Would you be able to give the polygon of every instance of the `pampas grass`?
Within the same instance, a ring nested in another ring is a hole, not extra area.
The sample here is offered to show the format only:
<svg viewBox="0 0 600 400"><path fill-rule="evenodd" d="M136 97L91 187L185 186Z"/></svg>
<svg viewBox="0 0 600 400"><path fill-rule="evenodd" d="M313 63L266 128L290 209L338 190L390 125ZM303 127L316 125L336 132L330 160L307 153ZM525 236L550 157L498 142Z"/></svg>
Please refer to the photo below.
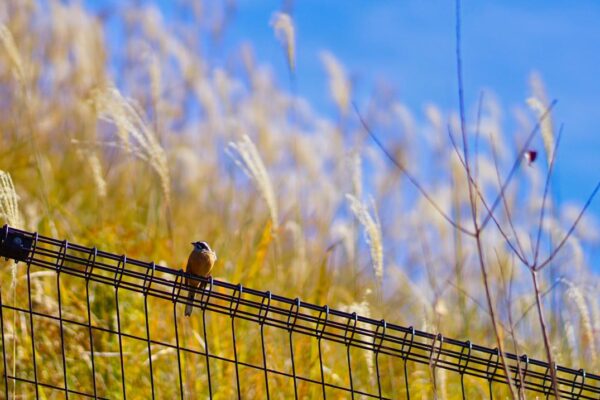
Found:
<svg viewBox="0 0 600 400"><path fill-rule="evenodd" d="M351 84L343 66L332 53L325 51L321 53L321 59L327 72L329 80L329 90L330 94L341 114L346 114L349 106L351 93Z"/></svg>
<svg viewBox="0 0 600 400"><path fill-rule="evenodd" d="M235 162L254 183L265 201L268 207L270 213L271 221L274 230L277 231L279 224L278 209L273 187L265 166L256 147L248 135L244 135L241 140L229 143L230 153Z"/></svg>
<svg viewBox="0 0 600 400"><path fill-rule="evenodd" d="M530 78L530 84L532 92L532 96L527 101L528 104L533 111L537 113L537 115L541 117L546 111L549 105L549 101L541 77L538 73L533 73ZM548 163L554 158L553 151L555 143L553 122L551 117L543 119L541 123L541 135Z"/></svg>
<svg viewBox="0 0 600 400"><path fill-rule="evenodd" d="M9 173L0 170L0 217L10 225L19 228L23 228L21 214L19 210L18 201L19 198L15 190L12 179Z"/></svg>
<svg viewBox="0 0 600 400"><path fill-rule="evenodd" d="M374 201L371 199L371 204L372 214L369 210L368 206L349 193L346 197L352 212L364 228L365 232L366 240L370 250L372 265L375 276L380 283L382 282L384 273L383 254L383 244L381 226Z"/></svg>
<svg viewBox="0 0 600 400"><path fill-rule="evenodd" d="M294 73L295 69L295 30L292 19L288 14L280 12L275 12L272 17L270 23L274 30L276 36L286 50L288 66L291 72Z"/></svg>
<svg viewBox="0 0 600 400"><path fill-rule="evenodd" d="M455 226L469 226L469 196L461 162L449 141L445 127L457 125L455 114L430 104L422 111L411 109L385 91L374 90L364 121L375 128L403 170L399 172L365 134L360 120L348 111L353 94L351 74L331 51L320 54L327 84L321 95L331 97L340 116L326 116L271 74L265 60L253 59L251 42L238 50L222 49L217 32L224 32L227 11L220 2L173 6L191 17L173 29L155 6L116 6L111 16L125 28L117 46L103 33L103 20L75 3L51 1L50 13L43 2L8 0L9 7L0 7L0 136L0 216L3 222L47 235L182 269L193 241L206 239L219 255L213 277L261 290L353 311L402 325L425 326L444 335L496 347L474 242ZM592 271L586 251L598 242L598 224L585 215L562 253L537 274L555 361L588 371L600 371L600 361L593 353L600 349L598 278ZM529 276L517 263L508 277L503 262L514 258L502 235L487 229L482 240L489 285L503 344L537 359L545 359ZM471 158L480 192L491 198L509 171L525 131L535 124L547 102L545 93L531 89L538 106L516 110L522 127L513 135L502 131L500 102L487 94L481 105L480 154ZM518 171L495 215L499 226L506 227L511 218L526 255L536 243L530 234L543 200L545 163L536 163ZM33 305L55 313L57 306L56 284L60 284L63 316L76 318L87 315L83 282L31 267ZM32 359L28 317L4 308L8 368L19 377L30 376ZM209 315L207 326L210 342L204 343L200 318L177 320L182 345L202 350L207 345L214 354L231 354L230 319ZM115 398L122 396L116 335L98 333L95 337L97 395ZM65 324L69 387L91 391L91 358L87 330ZM62 386L59 324L46 318L35 318L36 342L44 380ZM124 341L126 381L139 397L148 397L148 354L134 341ZM6 306L28 308L25 266L3 263L0 267L0 289ZM160 398L179 397L175 354L152 345L154 376ZM579 213L551 198L552 214L545 217L539 255L543 260L553 239L562 238ZM114 287L90 284L91 318L95 325L115 328ZM151 338L173 342L172 305L148 297ZM269 22L285 49L289 69L296 74L297 38L291 16L277 12ZM119 289L122 331L139 332L145 326L143 303L133 293ZM334 343L323 341L327 381L347 385L347 354ZM206 396L205 384L203 363L185 353L182 358L186 391ZM380 357L383 386L394 399L405 395L401 367ZM414 396L432 397L433 378L426 365L409 364L408 372ZM236 320L239 359L262 361L260 349L251 343L257 332ZM290 363L287 337L282 342L275 333L267 337L270 365L283 368ZM437 395L460 399L460 377L436 368ZM356 381L373 388L373 358L369 354L354 356ZM218 366L214 375L226 385L213 386L215 397L231 398L234 369ZM312 366L303 336L293 335L297 366ZM10 384L11 397L34 397L33 387ZM266 398L262 385L241 388L243 397ZM542 135L549 161L553 158L550 130L544 125ZM290 390L284 383L273 381L271 394ZM466 381L473 393L482 389L475 378ZM496 383L493 396L504 397L508 392ZM300 397L311 398L321 394L307 389ZM477 199L478 216L486 211Z"/></svg>
<svg viewBox="0 0 600 400"><path fill-rule="evenodd" d="M155 134L144 120L142 112L134 102L122 96L120 92L114 87L93 91L92 102L98 113L100 118L114 124L117 128L117 136L119 140L119 146L131 154L147 163L156 173L160 179L161 188L166 202L170 204L171 194L171 186L169 170L166 154Z"/></svg>
<svg viewBox="0 0 600 400"><path fill-rule="evenodd" d="M13 36L10 30L4 25L0 24L0 43L3 45L5 53L8 56L9 64L16 80L19 81L23 81L25 77L24 65Z"/></svg>

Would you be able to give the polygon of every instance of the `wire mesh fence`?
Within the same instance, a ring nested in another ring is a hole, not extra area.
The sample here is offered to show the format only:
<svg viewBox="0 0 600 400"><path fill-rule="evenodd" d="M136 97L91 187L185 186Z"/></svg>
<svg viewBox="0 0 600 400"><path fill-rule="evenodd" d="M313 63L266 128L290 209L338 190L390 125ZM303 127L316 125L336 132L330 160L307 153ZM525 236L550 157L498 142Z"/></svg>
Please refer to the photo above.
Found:
<svg viewBox="0 0 600 400"><path fill-rule="evenodd" d="M378 399L436 397L440 386L462 398L500 397L508 394L506 370L517 387L529 393L553 398L550 366L544 362L508 353L504 353L505 368L497 350L349 313L212 279L193 301L194 313L189 319L183 316L182 309L187 303L186 273L162 266L4 226L0 234L0 256L20 262L24 271L19 275L14 267L11 285L3 283L0 295L0 328L2 335L2 378L0 396L79 398L374 398ZM600 376L560 366L554 366L562 399L600 399Z"/></svg>

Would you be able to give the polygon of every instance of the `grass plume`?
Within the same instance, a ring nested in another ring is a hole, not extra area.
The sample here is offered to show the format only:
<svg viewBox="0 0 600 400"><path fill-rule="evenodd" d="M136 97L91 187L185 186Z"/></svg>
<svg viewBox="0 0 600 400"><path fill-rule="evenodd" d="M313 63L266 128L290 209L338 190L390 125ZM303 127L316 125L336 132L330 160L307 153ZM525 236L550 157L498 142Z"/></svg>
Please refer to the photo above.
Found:
<svg viewBox="0 0 600 400"><path fill-rule="evenodd" d="M548 123L555 103L541 90L532 88L535 120L526 105L517 107L524 129L508 133L501 123L502 103L486 92L471 115L464 103L464 137L459 114L430 104L423 111L411 109L385 83L366 88L335 54L325 50L319 55L324 67L322 96L331 98L339 116L325 114L274 75L271 62L254 55L251 42L238 49L221 46L232 8L218 2L176 2L177 15L186 15L175 30L157 6L145 3L134 8L120 3L106 15L95 14L76 2L51 2L51 7L34 1L8 0L9 7L0 7L0 136L0 213L6 224L166 265L174 269L184 268L192 240L207 240L220 256L213 271L214 277L257 289L345 308L396 324L440 330L442 335L492 347L498 346L494 329L504 347L543 360L547 346L540 337L540 313L545 319L548 347L557 363L599 372L600 324L600 282L587 255L600 238L598 224L578 207L561 203L549 188L554 178L548 174L559 136ZM124 338L125 382L139 391L126 397L150 397L147 366L152 362L158 398L178 398L177 353L152 345L152 359L138 342ZM34 309L55 313L60 286L63 317L88 316L80 280L30 267ZM94 336L98 397L122 397L118 342L113 335L99 330ZM211 341L204 344L202 319L178 320L179 338L187 347L229 355L231 319L211 315L206 326ZM7 364L15 376L30 377L32 356L27 314L5 310ZM38 371L46 383L63 385L60 328L54 320L35 317L36 343L45 363ZM69 387L89 389L92 381L88 330L65 324ZM409 363L408 374L415 397L432 398L434 376L439 397L460 399L460 375ZM273 46L284 46L289 72L298 73L299 34L290 11L265 18L264 29L274 28ZM3 263L0 269L0 288L5 306L28 308L25 266ZM116 327L114 288L90 284L90 319L100 327ZM119 288L121 331L139 333L145 329L143 297ZM173 342L172 303L149 298L151 338ZM330 383L348 385L347 352L323 340L324 375ZM378 362L385 397L404 397L403 370L381 354ZM260 345L253 342L257 331L235 319L239 359L262 364ZM181 352L186 391L206 394L204 362ZM267 331L267 354L274 367L290 368L288 336ZM211 371L223 384L214 387L214 397L232 398L235 369L211 359ZM373 355L351 355L357 385L374 388ZM320 379L312 343L293 337L297 366L305 366ZM540 132L549 161L522 168L524 152L535 144ZM242 397L265 398L265 390L254 377L242 380ZM356 118L349 114L355 80L370 98L358 101L365 112ZM487 384L466 378L470 398L487 397ZM107 31L106 19L123 25L117 49ZM35 392L26 385L10 386L13 397L32 398ZM287 380L273 379L270 393L290 392ZM322 392L301 385L300 398L319 398ZM494 399L510 396L504 385L493 385ZM539 261L532 263L540 220ZM535 271L539 297L533 294L531 269ZM505 271L510 259L516 262L509 275ZM347 395L332 388L331 397ZM490 300L496 324L491 324ZM553 209L540 216L544 205Z"/></svg>

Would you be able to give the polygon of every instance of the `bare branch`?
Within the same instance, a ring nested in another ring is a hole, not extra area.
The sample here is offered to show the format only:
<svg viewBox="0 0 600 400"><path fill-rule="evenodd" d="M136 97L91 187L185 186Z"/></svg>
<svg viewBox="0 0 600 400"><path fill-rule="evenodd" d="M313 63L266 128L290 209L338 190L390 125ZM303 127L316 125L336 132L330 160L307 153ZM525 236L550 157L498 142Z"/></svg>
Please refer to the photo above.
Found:
<svg viewBox="0 0 600 400"><path fill-rule="evenodd" d="M532 309L536 306L536 302L532 302L529 306L528 305L521 315L517 320L515 323L515 326L519 325L520 323ZM564 276L560 276L550 287L540 294L540 296L542 299L547 295L553 291L556 286L560 283Z"/></svg>
<svg viewBox="0 0 600 400"><path fill-rule="evenodd" d="M544 342L544 346L546 351L547 361L548 365L554 365L551 348L544 316L543 311L543 307L541 299L539 287L537 279L537 273L535 269L530 269L531 274L533 283L540 325ZM556 373L555 369L551 368L550 371L555 398L560 399L560 395Z"/></svg>
<svg viewBox="0 0 600 400"><path fill-rule="evenodd" d="M546 178L542 203L540 214L537 236L535 248L535 252L534 256L533 265L536 265L538 259L541 236L543 225L545 213L545 206L550 184L550 182L553 170L560 141L562 136L564 125L561 124L558 134L556 142L552 154L547 173Z"/></svg>
<svg viewBox="0 0 600 400"><path fill-rule="evenodd" d="M558 100L553 100L552 102L546 110L543 115L541 115L518 154L518 155L510 171L508 176L504 182L501 187L500 192L492 204L491 211L492 213L498 205L504 195L506 188L512 179L516 171L521 163L526 150L533 139L535 135L539 130L542 122L547 118L549 114L556 104ZM481 226L482 230L489 221L491 217L490 214L484 220Z"/></svg>
<svg viewBox="0 0 600 400"><path fill-rule="evenodd" d="M512 293L514 277L514 258L512 256L510 266L510 281L507 289L506 278L504 274L504 268L501 268L501 274L503 285L503 289L507 294L506 304L508 315L510 330L509 330L511 338L513 342L514 354L520 354L518 343L514 328L515 326L512 317ZM517 369L519 380L518 390L520 399L525 399L523 380L523 374L520 361L517 364ZM496 248L494 248L498 265L502 265L499 255Z"/></svg>
<svg viewBox="0 0 600 400"><path fill-rule="evenodd" d="M472 175L471 173L469 159L468 143L466 129L464 97L464 89L462 73L461 38L461 21L460 17L461 7L460 0L456 0L456 53L457 73L460 121L463 150L464 167L469 178L468 183L469 195L473 216L474 228L477 235L477 223L476 202L473 195Z"/></svg>
<svg viewBox="0 0 600 400"><path fill-rule="evenodd" d="M458 286L458 284L454 282L451 278L445 279L445 283L450 285L474 303L478 308L489 316L490 316L489 311L486 306L481 303L481 302L471 295L464 289ZM504 330L509 331L508 327L500 321L499 324Z"/></svg>
<svg viewBox="0 0 600 400"><path fill-rule="evenodd" d="M463 154L465 162L467 174L470 175L468 145L466 135L465 109L464 102L464 90L462 72L461 37L460 6L460 0L456 0L456 53L457 73L458 87L459 107L459 111L461 128L461 132L463 144Z"/></svg>
<svg viewBox="0 0 600 400"><path fill-rule="evenodd" d="M536 271L539 271L550 263L558 253L574 231L585 212L600 189L600 181L599 181L592 192L578 216L570 228L565 236L558 245L552 252L545 261L544 261L538 266L534 267Z"/></svg>
<svg viewBox="0 0 600 400"><path fill-rule="evenodd" d="M507 202L505 194L503 194L502 197L503 206L506 214L509 225L513 234L515 238L516 243L522 257L519 257L522 262L526 265L529 265L525 258L525 252L521 243L518 235L516 231L510 209ZM498 154L497 154L495 142L492 136L490 136L491 145L492 151L492 155L494 162L496 174L499 186L501 186L501 181L499 168L498 161ZM489 213L493 218L493 211ZM519 256L518 251L515 255Z"/></svg>
<svg viewBox="0 0 600 400"><path fill-rule="evenodd" d="M450 125L448 125L448 135L453 148L455 153L459 159L460 162L463 167L466 171L466 165L460 153L452 133Z"/></svg>
<svg viewBox="0 0 600 400"><path fill-rule="evenodd" d="M486 294L486 298L502 364L510 390L512 399L516 398L512 380L506 360L504 356L503 343L498 327L493 305L483 253L481 234L484 225L480 228L477 220L476 207L474 206L475 200L473 194L472 176L469 167L468 149L466 137L466 131L464 117L464 104L462 74L461 41L461 0L455 0L456 34L456 55L458 82L459 102L463 140L463 145L465 162L468 178L469 196L471 205L473 228L475 233L474 237L476 242L479 262ZM493 211L492 209L488 215L492 215Z"/></svg>
<svg viewBox="0 0 600 400"><path fill-rule="evenodd" d="M480 94L478 102L477 121L476 120L475 143L475 152L474 175L474 181L477 182L479 177L479 148L480 128L481 118L482 106L484 95L483 90Z"/></svg>
<svg viewBox="0 0 600 400"><path fill-rule="evenodd" d="M449 223L455 228L472 237L474 234L458 224L449 216L439 206L411 173L387 150L383 144L366 123L361 114L355 102L351 102L363 127L386 156L407 178L438 213Z"/></svg>
<svg viewBox="0 0 600 400"><path fill-rule="evenodd" d="M527 261L524 257L514 246L507 235L502 228L499 222L493 214L490 209L477 183L474 181L472 176L469 173L467 176L470 183L475 190L478 198L480 199L484 207L488 213L490 213L491 217L495 224L498 230L505 241L518 258L526 265L528 265ZM455 152L464 168L466 169L466 166L459 152L455 141L451 132L450 126L448 129L448 133L450 140ZM473 199L472 205L472 211L476 217L477 212L476 209L476 199ZM510 220L510 224L514 233L514 228Z"/></svg>

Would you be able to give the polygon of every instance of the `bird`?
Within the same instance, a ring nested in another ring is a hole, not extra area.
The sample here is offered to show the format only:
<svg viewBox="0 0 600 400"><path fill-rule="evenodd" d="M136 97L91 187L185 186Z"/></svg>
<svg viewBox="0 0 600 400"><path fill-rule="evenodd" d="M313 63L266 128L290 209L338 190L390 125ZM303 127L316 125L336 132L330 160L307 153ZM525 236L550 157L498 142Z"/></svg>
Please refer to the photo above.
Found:
<svg viewBox="0 0 600 400"><path fill-rule="evenodd" d="M191 243L194 247L190 254L187 262L186 271L188 273L205 277L209 276L217 257L216 253L211 249L207 242L201 241ZM192 303L194 299L196 290L199 286L202 290L206 286L206 282L202 282L198 280L186 277L186 285L189 287L188 302L185 309L185 316L190 316L193 310Z"/></svg>

